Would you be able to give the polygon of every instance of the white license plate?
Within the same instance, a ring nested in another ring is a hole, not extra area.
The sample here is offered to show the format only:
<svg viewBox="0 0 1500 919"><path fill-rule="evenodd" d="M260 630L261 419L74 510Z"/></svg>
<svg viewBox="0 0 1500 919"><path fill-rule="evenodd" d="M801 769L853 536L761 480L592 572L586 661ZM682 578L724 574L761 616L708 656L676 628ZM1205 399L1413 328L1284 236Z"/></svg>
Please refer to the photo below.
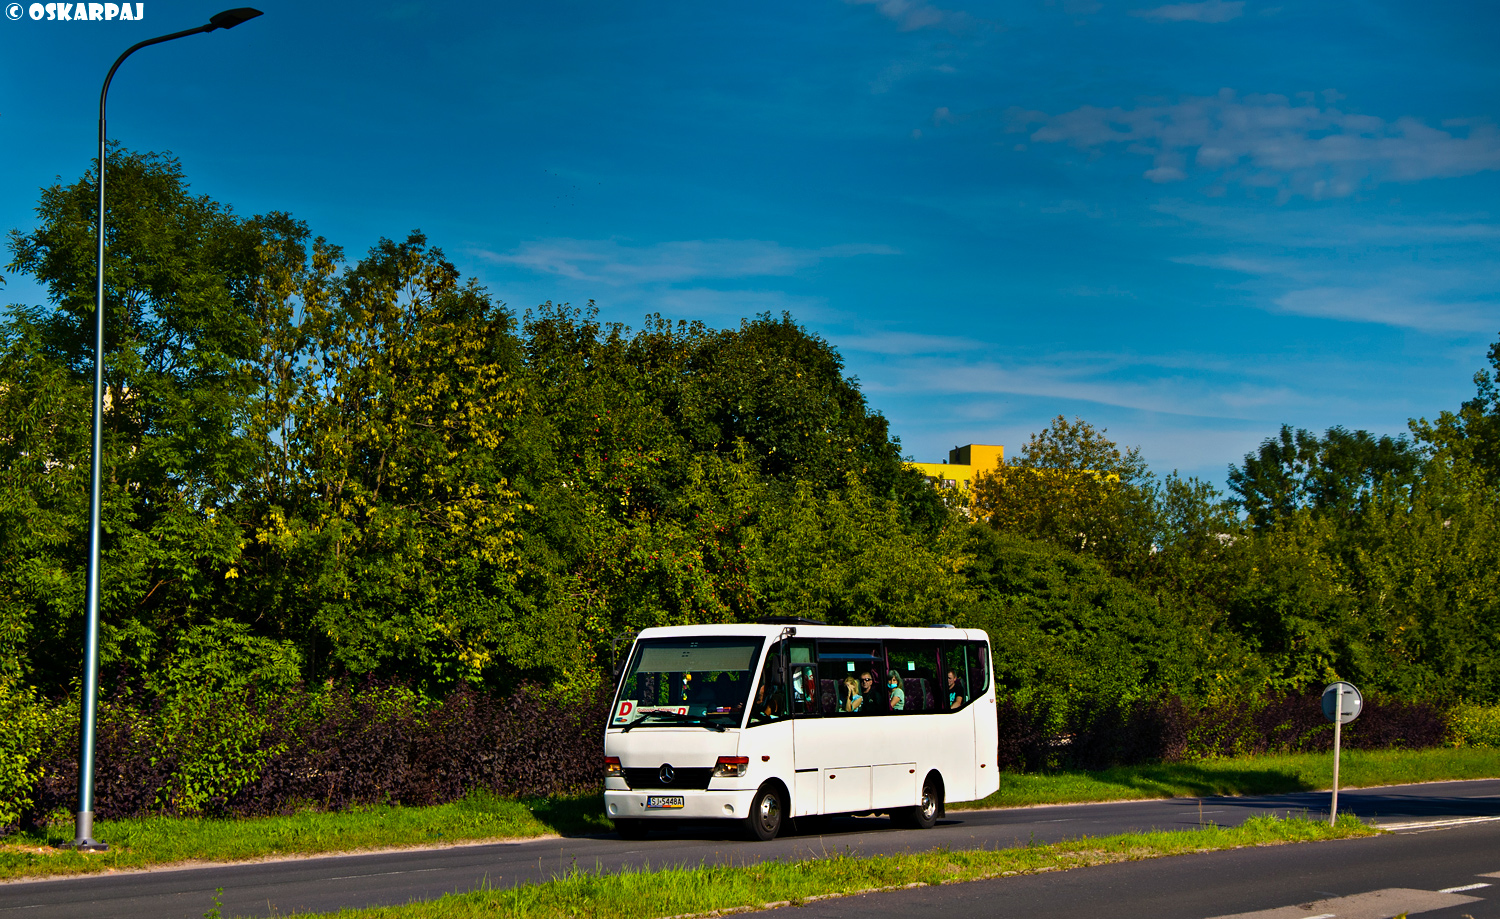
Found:
<svg viewBox="0 0 1500 919"><path fill-rule="evenodd" d="M685 805L684 796L648 796L646 804L646 808L683 808Z"/></svg>

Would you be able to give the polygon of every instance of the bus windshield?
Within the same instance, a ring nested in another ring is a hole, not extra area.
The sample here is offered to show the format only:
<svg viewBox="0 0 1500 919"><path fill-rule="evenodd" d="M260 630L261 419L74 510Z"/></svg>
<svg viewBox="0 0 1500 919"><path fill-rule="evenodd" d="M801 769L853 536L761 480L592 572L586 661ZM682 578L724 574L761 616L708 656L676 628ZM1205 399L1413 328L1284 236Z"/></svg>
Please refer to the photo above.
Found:
<svg viewBox="0 0 1500 919"><path fill-rule="evenodd" d="M739 724L749 695L753 672L764 640L758 637L681 638L642 639L637 645L619 690L611 720L611 727L650 727L699 726L720 730Z"/></svg>

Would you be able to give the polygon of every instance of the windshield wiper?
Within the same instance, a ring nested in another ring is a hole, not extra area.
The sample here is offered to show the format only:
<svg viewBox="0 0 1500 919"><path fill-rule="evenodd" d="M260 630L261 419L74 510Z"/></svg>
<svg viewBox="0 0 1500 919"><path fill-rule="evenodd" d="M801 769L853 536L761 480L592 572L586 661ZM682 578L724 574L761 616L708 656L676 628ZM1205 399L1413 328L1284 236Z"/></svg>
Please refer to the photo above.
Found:
<svg viewBox="0 0 1500 919"><path fill-rule="evenodd" d="M648 718L652 716L659 716L668 718L689 726L700 726L710 728L718 732L723 732L726 728L720 723L708 721L700 717L687 715L669 711L650 711L642 714L622 728L622 733L627 732L641 724Z"/></svg>
<svg viewBox="0 0 1500 919"><path fill-rule="evenodd" d="M628 723L622 728L622 733L629 731L643 722L646 718L652 714L657 714L654 712L648 712L639 716Z"/></svg>

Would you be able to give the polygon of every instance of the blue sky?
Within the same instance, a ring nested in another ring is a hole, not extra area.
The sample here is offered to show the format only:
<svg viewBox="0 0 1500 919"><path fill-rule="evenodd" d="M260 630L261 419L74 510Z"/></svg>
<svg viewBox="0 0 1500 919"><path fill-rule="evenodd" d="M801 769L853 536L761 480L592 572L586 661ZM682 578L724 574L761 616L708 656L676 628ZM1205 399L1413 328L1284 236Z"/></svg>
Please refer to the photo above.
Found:
<svg viewBox="0 0 1500 919"><path fill-rule="evenodd" d="M1160 473L1177 468L1213 481L1283 423L1321 430L1335 424L1387 433L1462 402L1500 329L1500 57L1494 4L1105 0L800 0L796 2L306 3L258 0L266 15L242 26L142 50L123 66L111 89L110 135L132 148L175 152L195 188L248 214L286 209L356 257L377 240L421 228L458 266L519 312L543 301L597 302L602 317L638 327L648 312L724 326L761 311L787 311L837 347L909 455L931 462L963 442L1004 443L1012 452L1057 414L1081 416L1142 453ZM98 86L114 57L135 41L203 23L219 6L147 0L142 21L52 21L0 18L0 228L30 228L39 187L81 174L93 152ZM25 278L11 277L0 302L40 300Z"/></svg>

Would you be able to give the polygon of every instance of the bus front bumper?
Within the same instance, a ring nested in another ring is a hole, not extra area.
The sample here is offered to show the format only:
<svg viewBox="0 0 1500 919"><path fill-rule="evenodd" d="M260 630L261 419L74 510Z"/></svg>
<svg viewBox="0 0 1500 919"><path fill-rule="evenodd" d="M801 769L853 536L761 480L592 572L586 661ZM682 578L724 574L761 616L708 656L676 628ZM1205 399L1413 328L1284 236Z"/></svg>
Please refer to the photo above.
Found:
<svg viewBox="0 0 1500 919"><path fill-rule="evenodd" d="M748 816L756 788L740 790L668 790L664 792L630 791L606 789L604 793L605 815L612 819L741 819ZM662 798L681 798L682 807L649 806L661 803Z"/></svg>

